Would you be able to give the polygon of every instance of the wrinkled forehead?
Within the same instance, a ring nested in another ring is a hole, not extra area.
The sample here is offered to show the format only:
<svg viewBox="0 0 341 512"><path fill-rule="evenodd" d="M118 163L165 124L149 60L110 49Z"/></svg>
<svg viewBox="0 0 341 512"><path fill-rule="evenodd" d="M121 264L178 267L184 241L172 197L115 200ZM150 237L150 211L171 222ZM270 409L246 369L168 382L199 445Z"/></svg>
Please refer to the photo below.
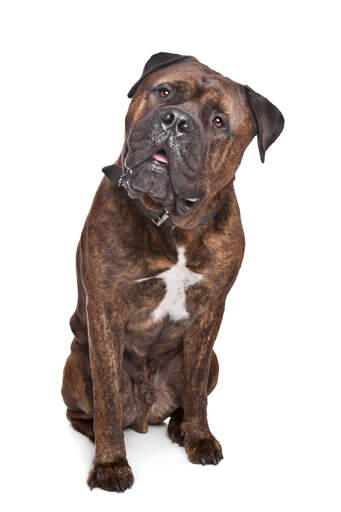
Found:
<svg viewBox="0 0 341 512"><path fill-rule="evenodd" d="M157 71L145 78L141 85L142 92L155 89L162 85L168 85L178 89L181 103L190 102L194 102L201 108L210 107L222 113L225 113L229 118L230 126L235 129L249 119L249 111L243 90L243 86L229 79L214 71L192 58Z"/></svg>

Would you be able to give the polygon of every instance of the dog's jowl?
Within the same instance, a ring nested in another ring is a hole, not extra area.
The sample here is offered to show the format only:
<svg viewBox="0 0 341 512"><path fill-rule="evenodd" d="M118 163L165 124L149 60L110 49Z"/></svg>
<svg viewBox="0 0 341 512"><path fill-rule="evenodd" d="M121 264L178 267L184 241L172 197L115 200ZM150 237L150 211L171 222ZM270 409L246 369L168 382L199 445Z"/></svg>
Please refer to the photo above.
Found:
<svg viewBox="0 0 341 512"><path fill-rule="evenodd" d="M124 146L116 163L106 168L84 227L77 251L78 304L71 320L71 327L75 337L65 366L62 391L68 418L74 428L95 442L95 456L88 480L88 486L122 492L133 484L133 474L126 458L123 429L129 427L139 432L147 432L149 424L158 424L169 418L168 432L170 439L184 447L191 463L216 464L223 458L221 446L209 428L206 411L208 394L214 389L218 378L218 363L213 347L223 315L226 297L238 273L243 256L244 239L233 181L244 151L253 138L257 136L260 155L264 162L265 152L283 130L284 120L279 110L260 94L215 72L192 57L162 53L154 55L147 63L142 76L128 93L132 100L126 117Z"/></svg>

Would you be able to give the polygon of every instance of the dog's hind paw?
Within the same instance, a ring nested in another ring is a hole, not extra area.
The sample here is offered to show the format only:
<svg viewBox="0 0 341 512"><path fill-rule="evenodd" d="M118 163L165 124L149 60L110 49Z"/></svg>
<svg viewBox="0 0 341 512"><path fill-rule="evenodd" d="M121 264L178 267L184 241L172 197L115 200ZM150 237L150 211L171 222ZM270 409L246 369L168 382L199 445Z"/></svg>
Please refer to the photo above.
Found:
<svg viewBox="0 0 341 512"><path fill-rule="evenodd" d="M110 463L96 463L95 461L93 468L91 469L87 483L91 490L96 487L109 491L122 492L131 487L134 481L134 477L131 469L126 459L121 458L114 462Z"/></svg>
<svg viewBox="0 0 341 512"><path fill-rule="evenodd" d="M177 443L181 446L184 446L184 433L181 428L181 424L183 420L184 414L182 408L178 408L171 416L169 421L168 428L167 432L169 437L173 443Z"/></svg>

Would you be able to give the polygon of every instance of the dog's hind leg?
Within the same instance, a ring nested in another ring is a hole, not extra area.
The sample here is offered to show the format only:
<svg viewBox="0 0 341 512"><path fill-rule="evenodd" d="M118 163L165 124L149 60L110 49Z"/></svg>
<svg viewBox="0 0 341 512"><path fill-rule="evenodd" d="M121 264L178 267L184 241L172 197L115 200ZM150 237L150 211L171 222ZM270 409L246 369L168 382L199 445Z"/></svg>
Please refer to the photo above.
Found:
<svg viewBox="0 0 341 512"><path fill-rule="evenodd" d="M71 353L66 362L63 375L62 395L67 408L66 416L74 429L88 437L92 441L94 441L92 381L90 366L89 355L86 346L80 345L75 337L71 347Z"/></svg>
<svg viewBox="0 0 341 512"><path fill-rule="evenodd" d="M95 440L93 425L93 418L89 418L87 414L82 411L77 410L75 411L71 410L68 408L66 412L66 415L72 426L75 430L81 433L89 438L93 443Z"/></svg>
<svg viewBox="0 0 341 512"><path fill-rule="evenodd" d="M92 377L90 365L88 340L87 321L85 309L86 297L81 274L81 245L78 243L76 262L78 294L77 308L70 320L70 325L75 337L71 346L71 353L68 358L64 368L62 390L62 395L67 408L66 415L72 426L76 430L87 436L92 441L94 441L93 416L93 390Z"/></svg>

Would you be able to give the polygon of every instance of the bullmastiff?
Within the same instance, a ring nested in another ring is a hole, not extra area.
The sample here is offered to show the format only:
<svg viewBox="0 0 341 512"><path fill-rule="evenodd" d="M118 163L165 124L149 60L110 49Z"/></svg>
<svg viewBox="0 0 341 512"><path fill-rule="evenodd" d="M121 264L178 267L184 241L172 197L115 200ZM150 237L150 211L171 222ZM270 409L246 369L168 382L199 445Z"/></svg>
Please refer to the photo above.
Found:
<svg viewBox="0 0 341 512"><path fill-rule="evenodd" d="M218 362L213 347L223 316L226 297L236 278L243 258L244 238L233 181L244 151L256 135L260 156L264 162L265 152L281 133L284 123L283 115L272 103L249 87L232 81L202 64L194 57L160 52L151 57L145 66L141 77L127 95L132 98L125 121L125 138L121 154L114 164L103 169L104 173L83 229L77 252L78 304L70 322L74 337L64 370L62 392L67 409L67 417L74 428L95 442L95 456L87 485L111 491L123 491L133 485L134 477L126 457L123 429L128 427L145 434L150 424L160 424L169 417L168 434L171 440L184 447L190 462L200 464L217 464L223 457L221 445L211 432L207 418L207 397L217 384Z"/></svg>

